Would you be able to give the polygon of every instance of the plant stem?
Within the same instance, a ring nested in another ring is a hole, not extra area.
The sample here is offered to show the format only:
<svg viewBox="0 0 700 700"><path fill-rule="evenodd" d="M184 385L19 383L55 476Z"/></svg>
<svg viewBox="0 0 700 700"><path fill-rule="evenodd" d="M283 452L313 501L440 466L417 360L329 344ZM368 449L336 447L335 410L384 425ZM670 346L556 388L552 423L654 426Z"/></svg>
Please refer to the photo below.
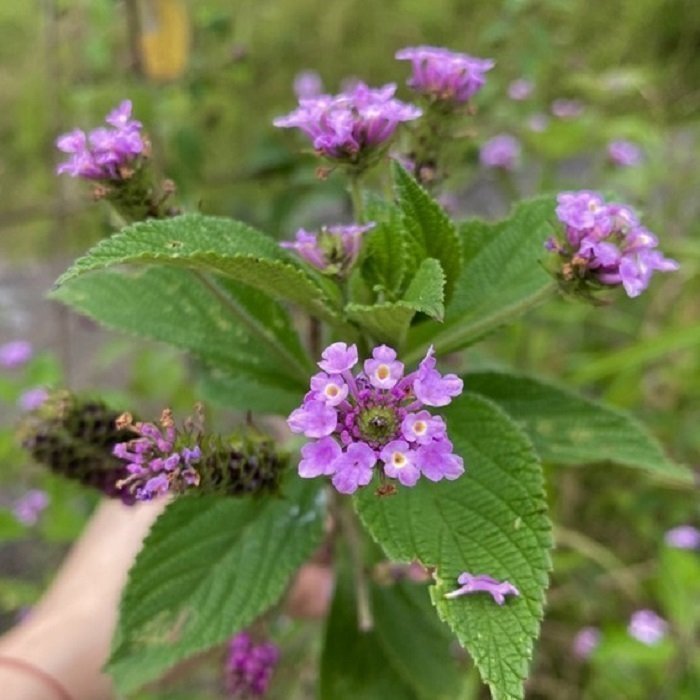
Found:
<svg viewBox="0 0 700 700"><path fill-rule="evenodd" d="M354 220L358 223L364 223L364 209L360 175L350 175L350 195L352 204Z"/></svg>

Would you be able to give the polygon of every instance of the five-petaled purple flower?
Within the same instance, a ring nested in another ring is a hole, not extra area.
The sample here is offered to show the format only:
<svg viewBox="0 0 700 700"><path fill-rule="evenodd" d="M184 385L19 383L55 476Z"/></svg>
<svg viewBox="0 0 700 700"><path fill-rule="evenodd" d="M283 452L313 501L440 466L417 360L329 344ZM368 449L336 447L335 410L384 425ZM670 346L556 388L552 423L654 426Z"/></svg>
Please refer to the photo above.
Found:
<svg viewBox="0 0 700 700"><path fill-rule="evenodd" d="M394 97L396 87L393 83L374 89L364 83L359 81L336 96L326 94L300 99L298 108L289 114L274 120L274 126L285 128L298 128L311 139L314 149L321 155L332 160L356 166L367 165L369 158L383 152L401 122L411 121L422 115L421 110L413 105L402 102Z"/></svg>
<svg viewBox="0 0 700 700"><path fill-rule="evenodd" d="M392 348L382 345L374 348L371 359L364 360L363 369L353 376L351 371L358 363L357 346L338 342L325 349L318 364L323 371L313 376L302 405L291 413L287 421L291 430L314 440L302 446L299 473L304 479L328 475L339 492L349 494L371 482L378 461L383 463L380 479L395 479L405 486L414 486L421 476L433 481L457 479L464 472L463 459L454 453L442 417L431 415L424 407L443 407L462 392L463 381L454 374L442 375L436 369L432 346L416 371L405 375L403 365Z"/></svg>
<svg viewBox="0 0 700 700"><path fill-rule="evenodd" d="M666 544L672 547L680 549L687 549L691 550L700 549L700 530L690 525L680 525L666 532L665 537Z"/></svg>
<svg viewBox="0 0 700 700"><path fill-rule="evenodd" d="M558 253L565 261L559 274L567 282L584 282L591 281L602 285L623 286L629 297L637 297L648 285L654 271L674 271L680 267L675 260L665 258L657 249L658 241L654 235L641 225L634 212L625 205L605 202L600 194L586 190L574 192L565 192L558 195L556 213L565 228L565 241L561 242L551 238L545 243L548 249Z"/></svg>
<svg viewBox="0 0 700 700"><path fill-rule="evenodd" d="M621 167L632 167L638 165L642 159L642 151L638 146L630 141L621 139L610 142L607 147L607 154L608 158L612 164Z"/></svg>
<svg viewBox="0 0 700 700"><path fill-rule="evenodd" d="M666 635L668 628L668 623L652 610L646 609L641 609L632 614L628 627L628 633L637 640L647 645L652 646L660 642Z"/></svg>
<svg viewBox="0 0 700 700"><path fill-rule="evenodd" d="M107 115L105 120L108 126L94 129L86 134L83 130L77 129L62 135L56 140L56 146L70 157L57 167L57 173L90 180L107 181L121 180L129 177L136 165L138 160L147 150L147 144L141 133L142 124L131 118L132 102L125 99L120 105Z"/></svg>
<svg viewBox="0 0 700 700"><path fill-rule="evenodd" d="M127 462L128 477L117 483L117 488L127 488L133 493L136 500L147 501L170 492L179 493L199 484L200 476L193 465L203 457L199 445L181 447L177 445L178 433L174 425L170 411L166 409L161 418L159 427L152 423L132 422L128 413L121 417L118 423L137 433L139 437L129 441L116 444L112 451L115 456Z"/></svg>
<svg viewBox="0 0 700 700"><path fill-rule="evenodd" d="M415 91L437 102L448 104L461 104L466 102L481 89L485 82L485 73L495 66L494 60L474 57L466 54L454 52L441 47L421 46L403 48L394 55L399 60L410 60L412 65L412 76L406 83Z"/></svg>
<svg viewBox="0 0 700 700"><path fill-rule="evenodd" d="M37 523L41 514L49 504L49 497L43 490L35 489L31 489L13 503L12 511L16 519L24 525L33 525Z"/></svg>
<svg viewBox="0 0 700 700"><path fill-rule="evenodd" d="M33 346L29 341L21 340L15 340L6 343L0 346L0 367L8 369L12 369L20 367L27 363L33 357Z"/></svg>
<svg viewBox="0 0 700 700"><path fill-rule="evenodd" d="M588 658L599 645L601 638L601 631L596 627L588 626L579 630L574 639L572 645L572 649L575 656L579 659L583 660Z"/></svg>
<svg viewBox="0 0 700 700"><path fill-rule="evenodd" d="M483 592L490 594L495 602L499 605L505 604L505 597L509 595L519 596L520 592L514 585L507 581L499 581L487 575L475 575L464 571L458 578L460 588L445 594L445 598L452 599L464 595Z"/></svg>
<svg viewBox="0 0 700 700"><path fill-rule="evenodd" d="M489 168L494 168L506 170L513 170L517 164L521 153L521 148L519 140L510 134L500 134L488 140L481 148L480 153L480 161L483 166Z"/></svg>
<svg viewBox="0 0 700 700"><path fill-rule="evenodd" d="M267 692L271 677L279 658L279 650L277 646L269 642L255 645L247 632L241 632L230 640L225 669L227 692L234 697L246 698L263 696Z"/></svg>
<svg viewBox="0 0 700 700"><path fill-rule="evenodd" d="M326 274L342 276L349 271L357 259L360 252L363 234L375 227L374 221L363 225L335 225L324 227L317 233L307 231L302 228L297 231L295 241L284 241L280 243L281 247L294 250L305 260Z"/></svg>

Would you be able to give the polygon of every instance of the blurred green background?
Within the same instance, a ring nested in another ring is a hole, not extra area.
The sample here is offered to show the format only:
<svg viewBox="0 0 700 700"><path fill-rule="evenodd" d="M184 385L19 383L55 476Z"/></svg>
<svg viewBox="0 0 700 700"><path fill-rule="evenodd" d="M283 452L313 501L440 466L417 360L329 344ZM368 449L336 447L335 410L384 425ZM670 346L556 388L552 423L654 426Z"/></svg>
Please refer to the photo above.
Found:
<svg viewBox="0 0 700 700"><path fill-rule="evenodd" d="M406 66L392 59L398 47L428 43L495 59L470 136L459 152L459 171L450 184L450 206L461 215L503 216L514 195L584 187L603 190L638 207L666 254L682 262L679 274L657 276L645 296L633 301L619 296L603 310L559 300L491 338L466 357L469 369L507 365L555 379L630 410L647 423L678 462L700 464L700 316L698 270L700 259L700 3L695 0L386 0L382 3L351 0L29 0L0 4L0 341L29 336L41 352L24 371L0 374L0 487L0 563L0 607L7 627L18 608L34 601L95 501L88 495L38 472L15 446L12 427L18 413L15 403L22 390L38 384L92 388L118 404L154 410L166 404L187 409L195 398L185 363L172 352L102 332L41 298L69 261L115 227L106 206L93 203L84 183L56 177L55 136L74 127L95 127L112 107L128 96L151 138L157 170L176 182L183 207L242 218L279 237L289 237L299 227L343 217L348 205L340 178L317 181L314 161L294 134L272 128L271 120L294 107L293 79L300 70L316 69L332 93L351 75L375 85L394 80L406 100ZM700 698L698 647L700 576L697 553L670 551L661 543L666 528L700 519L697 494L616 468L592 465L576 470L549 469L551 510L561 530L549 610L528 697L562 700L581 698ZM313 681L314 628L293 626L280 631L289 646L273 698L306 698ZM524 160L509 187L478 167L478 145L502 130L516 134L523 142ZM623 634L629 611L646 605L671 618L675 633L662 649L642 648ZM37 528L17 525L5 506L29 484L48 489L53 501ZM141 697L218 697L206 662L199 674ZM606 640L588 665L571 660L570 641L586 623L603 626ZM605 160L605 145L613 138L629 138L644 150L644 163L638 168L614 169ZM581 100L585 112L576 120L550 119L543 133L528 126L559 97ZM535 82L534 96L521 103L506 98L507 84L522 76Z"/></svg>

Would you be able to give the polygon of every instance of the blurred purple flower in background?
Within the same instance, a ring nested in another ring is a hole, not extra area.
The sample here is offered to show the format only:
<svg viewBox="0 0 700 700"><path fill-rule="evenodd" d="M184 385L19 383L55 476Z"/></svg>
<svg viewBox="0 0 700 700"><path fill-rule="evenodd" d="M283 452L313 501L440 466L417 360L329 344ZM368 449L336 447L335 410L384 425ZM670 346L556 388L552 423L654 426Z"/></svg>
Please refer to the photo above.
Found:
<svg viewBox="0 0 700 700"><path fill-rule="evenodd" d="M480 162L484 167L508 170L513 170L519 161L521 150L520 142L515 137L508 134L500 134L485 142L480 150Z"/></svg>
<svg viewBox="0 0 700 700"><path fill-rule="evenodd" d="M507 92L510 99L517 101L522 101L528 99L531 95L534 89L534 83L526 79L522 78L513 81L509 84Z"/></svg>
<svg viewBox="0 0 700 700"><path fill-rule="evenodd" d="M37 523L41 514L49 504L49 497L45 491L37 489L31 489L13 503L12 507L12 511L16 519L21 523L29 526Z"/></svg>
<svg viewBox="0 0 700 700"><path fill-rule="evenodd" d="M445 594L445 598L452 599L464 595L482 592L490 594L495 602L499 605L505 604L505 597L509 595L519 596L520 592L514 585L507 581L499 581L487 575L474 575L464 571L458 578L460 588Z"/></svg>
<svg viewBox="0 0 700 700"><path fill-rule="evenodd" d="M399 60L409 60L412 64L412 75L406 84L415 91L436 101L447 103L459 104L467 102L485 83L485 73L493 68L495 64L493 60L474 57L467 54L453 52L442 47L421 46L403 48L394 55Z"/></svg>
<svg viewBox="0 0 700 700"><path fill-rule="evenodd" d="M295 77L293 86L295 95L300 99L305 99L314 98L322 94L323 88L322 80L318 72L311 70L306 70L298 73Z"/></svg>
<svg viewBox="0 0 700 700"><path fill-rule="evenodd" d="M528 122L528 128L532 131L536 133L540 133L544 132L549 124L550 120L549 116L543 113L535 113L529 117Z"/></svg>
<svg viewBox="0 0 700 700"><path fill-rule="evenodd" d="M672 547L680 549L690 549L688 550L700 549L700 530L690 525L680 525L666 532L665 537L666 544Z"/></svg>
<svg viewBox="0 0 700 700"><path fill-rule="evenodd" d="M634 638L647 645L652 646L658 643L665 637L668 630L668 623L653 611L648 609L641 609L632 614L628 627L628 633Z"/></svg>
<svg viewBox="0 0 700 700"><path fill-rule="evenodd" d="M607 156L611 163L620 167L632 167L638 165L642 160L642 151L637 145L627 140L616 140L609 143L607 147Z"/></svg>
<svg viewBox="0 0 700 700"><path fill-rule="evenodd" d="M241 632L233 637L229 644L228 654L225 667L226 685L227 692L234 697L242 698L257 697L263 696L267 692L272 674L279 660L280 653L277 646L269 642L255 645L247 632Z"/></svg>
<svg viewBox="0 0 700 700"><path fill-rule="evenodd" d="M22 340L14 340L6 343L0 346L0 367L8 369L18 368L24 365L32 358L34 353L32 344L28 341Z"/></svg>
<svg viewBox="0 0 700 700"><path fill-rule="evenodd" d="M553 101L550 107L551 113L556 117L562 119L574 119L578 117L583 113L584 109L583 103L581 101L574 99L558 99Z"/></svg>
<svg viewBox="0 0 700 700"><path fill-rule="evenodd" d="M40 407L45 402L49 395L48 391L42 387L34 387L23 392L18 399L18 406L24 411L32 411Z"/></svg>
<svg viewBox="0 0 700 700"><path fill-rule="evenodd" d="M601 633L599 629L592 626L581 628L574 638L572 648L574 655L579 659L583 660L588 658L599 645L601 638Z"/></svg>

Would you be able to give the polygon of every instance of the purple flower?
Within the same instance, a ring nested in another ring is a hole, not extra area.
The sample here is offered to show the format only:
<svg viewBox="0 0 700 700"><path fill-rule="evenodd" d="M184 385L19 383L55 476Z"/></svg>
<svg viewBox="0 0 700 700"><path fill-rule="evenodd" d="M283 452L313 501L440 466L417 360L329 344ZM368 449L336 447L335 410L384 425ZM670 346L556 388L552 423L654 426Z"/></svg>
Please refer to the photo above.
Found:
<svg viewBox="0 0 700 700"><path fill-rule="evenodd" d="M458 578L458 582L461 587L444 595L446 598L451 599L464 595L482 592L489 593L498 605L503 605L505 602L505 597L509 595L519 596L520 592L514 585L507 581L499 581L487 575L474 575L464 571Z"/></svg>
<svg viewBox="0 0 700 700"><path fill-rule="evenodd" d="M353 266L360 252L363 234L375 227L374 221L363 225L337 225L324 227L317 233L309 232L302 228L297 231L295 241L284 241L280 243L281 247L294 250L306 261L326 274L344 276Z"/></svg>
<svg viewBox="0 0 700 700"><path fill-rule="evenodd" d="M493 60L477 58L466 54L458 53L440 47L421 46L401 49L394 56L399 60L410 60L412 65L412 77L406 82L413 90L434 100L444 103L460 104L466 102L481 89L485 82L485 73L493 68L495 64Z"/></svg>
<svg viewBox="0 0 700 700"><path fill-rule="evenodd" d="M623 286L629 297L636 297L647 288L654 271L676 271L680 265L674 260L665 258L656 248L658 244L657 238L641 225L633 211L625 205L605 202L602 196L595 192L583 190L576 192L565 192L558 195L557 217L564 226L564 240L549 239L545 244L546 249L557 253L565 261L558 276L566 283L581 284L592 282L600 285Z"/></svg>
<svg viewBox="0 0 700 700"><path fill-rule="evenodd" d="M225 667L226 684L227 692L233 697L241 698L260 697L267 692L271 677L279 660L279 648L270 642L254 645L249 634L242 632L232 638L229 644L228 654Z"/></svg>
<svg viewBox="0 0 700 700"><path fill-rule="evenodd" d="M49 395L47 390L42 387L35 387L25 391L19 396L18 403L19 407L24 411L32 411L40 407L45 402Z"/></svg>
<svg viewBox="0 0 700 700"><path fill-rule="evenodd" d="M522 101L528 99L532 94L534 87L532 81L525 79L518 79L513 81L509 84L507 92L510 99L517 101Z"/></svg>
<svg viewBox="0 0 700 700"><path fill-rule="evenodd" d="M319 95L315 97L300 99L299 107L288 115L275 119L273 125L283 128L298 128L308 136L318 154L333 160L356 166L367 166L369 158L382 153L400 123L418 118L423 113L416 107L393 98L396 86L391 83L375 90L359 81L338 95Z"/></svg>
<svg viewBox="0 0 700 700"><path fill-rule="evenodd" d="M620 167L630 167L638 165L642 159L642 151L637 145L627 140L616 140L609 143L607 147L607 156L611 163Z"/></svg>
<svg viewBox="0 0 700 700"><path fill-rule="evenodd" d="M138 163L138 159L147 151L147 145L141 134L142 124L131 118L132 102L126 99L118 107L108 114L105 120L109 127L99 127L87 133L79 129L61 135L56 141L56 147L70 157L57 167L57 173L92 180L112 181L125 179Z"/></svg>
<svg viewBox="0 0 700 700"><path fill-rule="evenodd" d="M581 629L574 638L572 648L574 655L579 659L583 660L588 658L599 645L601 637L601 633L599 629L595 627L589 626Z"/></svg>
<svg viewBox="0 0 700 700"><path fill-rule="evenodd" d="M372 356L354 376L351 371L358 363L357 346L338 342L325 349L319 365L323 371L311 377L311 388L300 407L291 412L287 422L292 432L304 434L313 441L302 447L299 474L303 477L331 476L333 485L341 493L352 493L372 481L377 463L381 463L381 479L395 479L405 486L414 486L422 475L432 481L456 479L464 473L463 459L453 452L443 419L424 410L424 406L444 406L461 393L464 383L455 375L441 375L435 368L432 346L416 371L405 375L403 365L392 348L382 345L374 348Z"/></svg>
<svg viewBox="0 0 700 700"><path fill-rule="evenodd" d="M113 455L126 462L128 476L116 484L118 489L128 488L136 500L147 501L170 492L179 493L199 484L200 476L193 465L202 460L202 453L199 445L182 445L183 440L188 440L189 436L180 436L174 425L171 412L167 410L162 413L159 425L141 422L132 423L130 415L126 414L119 419L117 424L128 428L140 436L129 441L116 444L112 450Z"/></svg>
<svg viewBox="0 0 700 700"><path fill-rule="evenodd" d="M49 498L45 491L35 489L31 489L13 503L12 511L16 519L21 523L28 526L34 525L37 523L40 516L49 503Z"/></svg>
<svg viewBox="0 0 700 700"><path fill-rule="evenodd" d="M506 170L513 170L517 164L520 157L521 151L520 142L514 137L508 134L500 134L487 141L481 148L480 153L480 161L483 166L489 168L498 168Z"/></svg>
<svg viewBox="0 0 700 700"><path fill-rule="evenodd" d="M647 645L652 646L660 642L666 635L668 628L668 623L653 611L648 609L644 609L633 612L627 629L630 636Z"/></svg>
<svg viewBox="0 0 700 700"><path fill-rule="evenodd" d="M541 133L545 131L549 123L550 119L546 114L542 113L535 113L529 117L528 122L528 128L533 132L537 133Z"/></svg>
<svg viewBox="0 0 700 700"><path fill-rule="evenodd" d="M298 73L294 79L294 92L298 99L304 99L315 98L322 94L323 86L322 80L318 72L311 70L306 70Z"/></svg>
<svg viewBox="0 0 700 700"><path fill-rule="evenodd" d="M669 530L665 535L665 540L666 544L674 548L694 550L695 549L700 549L700 530L690 525L681 525Z"/></svg>
<svg viewBox="0 0 700 700"><path fill-rule="evenodd" d="M573 99L558 99L553 101L550 108L552 115L558 118L571 120L577 118L582 114L584 109L583 105L579 100Z"/></svg>
<svg viewBox="0 0 700 700"><path fill-rule="evenodd" d="M33 357L33 347L30 342L22 340L14 340L6 343L0 346L0 367L8 369L19 368L28 362Z"/></svg>

